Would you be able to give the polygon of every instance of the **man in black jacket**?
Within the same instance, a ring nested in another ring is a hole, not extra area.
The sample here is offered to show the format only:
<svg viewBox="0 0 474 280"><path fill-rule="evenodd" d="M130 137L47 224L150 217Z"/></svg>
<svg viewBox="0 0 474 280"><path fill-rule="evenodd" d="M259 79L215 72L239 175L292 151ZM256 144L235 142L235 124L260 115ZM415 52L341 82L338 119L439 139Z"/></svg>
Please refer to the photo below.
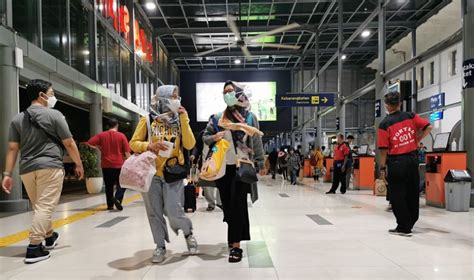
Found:
<svg viewBox="0 0 474 280"><path fill-rule="evenodd" d="M273 149L271 153L269 155L268 160L269 158L270 167L270 171L272 175L272 179L275 179L276 177L276 172L278 160L278 153L277 149Z"/></svg>

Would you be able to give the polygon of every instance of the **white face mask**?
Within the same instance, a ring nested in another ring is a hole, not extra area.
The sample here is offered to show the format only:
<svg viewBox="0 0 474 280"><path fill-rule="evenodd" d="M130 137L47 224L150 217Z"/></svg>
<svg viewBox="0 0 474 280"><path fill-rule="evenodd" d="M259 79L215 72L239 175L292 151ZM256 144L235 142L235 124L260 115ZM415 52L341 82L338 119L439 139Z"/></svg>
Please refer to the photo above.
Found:
<svg viewBox="0 0 474 280"><path fill-rule="evenodd" d="M47 107L50 108L54 108L54 107L57 102L57 98L54 96L49 96L48 99L46 99L42 97L40 97L47 101Z"/></svg>
<svg viewBox="0 0 474 280"><path fill-rule="evenodd" d="M173 99L169 100L168 108L172 111L172 112L177 113L179 108L181 107L181 104L179 99Z"/></svg>

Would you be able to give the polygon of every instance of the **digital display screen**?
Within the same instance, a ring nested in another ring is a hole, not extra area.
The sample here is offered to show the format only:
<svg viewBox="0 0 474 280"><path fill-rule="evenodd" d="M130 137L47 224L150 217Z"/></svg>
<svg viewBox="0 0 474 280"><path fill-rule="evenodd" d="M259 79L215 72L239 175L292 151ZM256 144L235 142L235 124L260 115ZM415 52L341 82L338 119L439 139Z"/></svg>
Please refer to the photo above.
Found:
<svg viewBox="0 0 474 280"><path fill-rule="evenodd" d="M275 81L268 81L266 82L239 82L238 85L242 87L250 102L251 106L251 110L257 117L259 121L277 121L277 113L275 101L276 99L276 87L277 85ZM196 83L196 102L197 122L207 122L212 114L215 114L222 111L227 107L223 99L223 90L224 82L215 82L211 83Z"/></svg>
<svg viewBox="0 0 474 280"><path fill-rule="evenodd" d="M367 155L368 151L368 145L361 145L359 148L358 154L361 155Z"/></svg>

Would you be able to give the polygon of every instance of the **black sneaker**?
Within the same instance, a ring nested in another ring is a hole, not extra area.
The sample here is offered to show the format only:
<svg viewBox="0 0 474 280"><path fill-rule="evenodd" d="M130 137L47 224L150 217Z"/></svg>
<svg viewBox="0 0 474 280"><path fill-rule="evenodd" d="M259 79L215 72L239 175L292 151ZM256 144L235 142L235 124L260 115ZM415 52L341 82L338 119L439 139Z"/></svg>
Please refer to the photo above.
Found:
<svg viewBox="0 0 474 280"><path fill-rule="evenodd" d="M402 236L406 237L410 237L412 236L412 232L410 231L403 231L399 229L395 228L396 229L390 229L389 232L390 234Z"/></svg>
<svg viewBox="0 0 474 280"><path fill-rule="evenodd" d="M43 248L45 247L41 244L37 245L29 245L27 248L26 256L24 260L25 264L31 264L45 260L49 258L50 257L50 253Z"/></svg>
<svg viewBox="0 0 474 280"><path fill-rule="evenodd" d="M206 209L206 211L210 211L209 212L214 210L216 208L212 206L208 206Z"/></svg>
<svg viewBox="0 0 474 280"><path fill-rule="evenodd" d="M118 199L114 198L114 204L116 208L120 211L124 210L123 209L123 207L121 203Z"/></svg>
<svg viewBox="0 0 474 280"><path fill-rule="evenodd" d="M57 232L53 232L53 234L52 236L45 239L45 249L49 250L54 249L57 245L58 241L60 237L60 234Z"/></svg>
<svg viewBox="0 0 474 280"><path fill-rule="evenodd" d="M336 193L332 191L328 191L328 192L325 193L327 194L336 194Z"/></svg>

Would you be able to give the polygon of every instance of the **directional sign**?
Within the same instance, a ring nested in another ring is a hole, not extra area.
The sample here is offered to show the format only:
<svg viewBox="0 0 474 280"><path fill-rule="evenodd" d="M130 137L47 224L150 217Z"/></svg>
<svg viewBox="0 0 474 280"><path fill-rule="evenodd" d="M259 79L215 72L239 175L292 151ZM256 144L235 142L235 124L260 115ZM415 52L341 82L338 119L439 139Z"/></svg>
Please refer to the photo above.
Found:
<svg viewBox="0 0 474 280"><path fill-rule="evenodd" d="M334 93L316 93L312 94L306 93L288 93L286 94L277 95L276 104L277 107L321 107L334 106L335 101L334 100Z"/></svg>
<svg viewBox="0 0 474 280"><path fill-rule="evenodd" d="M444 116L443 111L437 111L439 112L435 112L431 114L430 115L430 121L432 122L440 120L442 120Z"/></svg>
<svg viewBox="0 0 474 280"><path fill-rule="evenodd" d="M445 92L438 94L431 97L430 100L430 109L432 110L441 108L445 106Z"/></svg>
<svg viewBox="0 0 474 280"><path fill-rule="evenodd" d="M474 88L474 59L468 59L463 62L463 72L464 76L463 85L463 89L470 88Z"/></svg>

